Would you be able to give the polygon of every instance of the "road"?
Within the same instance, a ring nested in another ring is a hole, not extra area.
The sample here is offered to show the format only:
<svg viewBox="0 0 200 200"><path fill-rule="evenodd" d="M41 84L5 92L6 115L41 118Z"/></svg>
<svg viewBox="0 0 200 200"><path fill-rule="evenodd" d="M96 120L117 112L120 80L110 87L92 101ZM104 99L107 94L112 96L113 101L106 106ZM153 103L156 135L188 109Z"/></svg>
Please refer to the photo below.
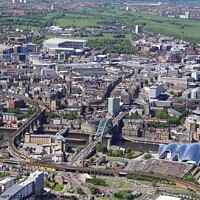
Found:
<svg viewBox="0 0 200 200"><path fill-rule="evenodd" d="M147 184L141 183L140 181L132 180L127 179L123 177L119 177L114 179L114 181L112 177L105 177L99 176L99 178L101 178L105 180L111 180L114 184L116 180L123 182L128 183L130 186L118 188L110 186L109 188L105 188L101 189L106 193L104 194L109 194L111 197L108 199L112 199L112 194L121 191L126 190L130 190L140 192L142 195L136 199L141 200L143 200L152 195L150 195L151 190L153 194L156 190L158 190L171 194L177 193L178 194L191 196L195 193L188 191L184 189L179 188L167 187L167 185L163 185L157 184L157 187L154 187L151 185L152 184L147 182ZM200 196L196 194L197 198L198 197Z"/></svg>
<svg viewBox="0 0 200 200"><path fill-rule="evenodd" d="M128 113L126 112L120 112L116 117L116 118L112 120L113 126L117 125L119 121L123 118L124 118L124 116Z"/></svg>
<svg viewBox="0 0 200 200"><path fill-rule="evenodd" d="M96 138L90 142L88 144L86 147L73 158L71 164L74 165L78 165L76 164L80 163L81 160L83 160L83 158L89 154L94 148L102 139L102 137L100 136L96 136Z"/></svg>

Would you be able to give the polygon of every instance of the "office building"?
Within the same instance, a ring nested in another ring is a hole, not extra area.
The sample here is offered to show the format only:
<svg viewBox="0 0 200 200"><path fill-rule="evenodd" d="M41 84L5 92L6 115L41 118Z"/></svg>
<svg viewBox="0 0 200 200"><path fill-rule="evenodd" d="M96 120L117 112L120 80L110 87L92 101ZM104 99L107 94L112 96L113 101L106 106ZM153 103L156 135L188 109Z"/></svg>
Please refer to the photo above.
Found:
<svg viewBox="0 0 200 200"><path fill-rule="evenodd" d="M118 98L114 98L110 97L108 100L108 113L112 116L117 116L119 114L120 110L120 99Z"/></svg>
<svg viewBox="0 0 200 200"><path fill-rule="evenodd" d="M200 99L200 87L198 87L196 88L191 90L191 98L194 99Z"/></svg>
<svg viewBox="0 0 200 200"><path fill-rule="evenodd" d="M190 12L185 12L185 18L188 19L190 18Z"/></svg>
<svg viewBox="0 0 200 200"><path fill-rule="evenodd" d="M43 193L44 193L44 172L37 171L33 173L24 181L14 185L8 189L3 193L0 196L0 200L20 200L25 199L33 195L38 198L41 198Z"/></svg>
<svg viewBox="0 0 200 200"><path fill-rule="evenodd" d="M135 28L135 32L137 35L142 33L142 25L136 25Z"/></svg>
<svg viewBox="0 0 200 200"><path fill-rule="evenodd" d="M42 196L44 188L44 173L39 171L37 171L31 174L30 175L28 178L29 181L33 181L34 187L34 195L36 195L38 197Z"/></svg>
<svg viewBox="0 0 200 200"><path fill-rule="evenodd" d="M195 79L195 81L200 81L200 72L198 71L194 71L196 72L192 72L191 77Z"/></svg>
<svg viewBox="0 0 200 200"><path fill-rule="evenodd" d="M122 92L121 93L121 100L124 105L129 105L131 102L131 96L128 92L124 91Z"/></svg>
<svg viewBox="0 0 200 200"><path fill-rule="evenodd" d="M149 88L149 96L150 100L152 97L153 99L157 98L160 94L164 92L164 88L162 83L161 85L154 85Z"/></svg>
<svg viewBox="0 0 200 200"><path fill-rule="evenodd" d="M55 75L55 73L54 69L44 68L42 69L41 70L41 76L51 76Z"/></svg>

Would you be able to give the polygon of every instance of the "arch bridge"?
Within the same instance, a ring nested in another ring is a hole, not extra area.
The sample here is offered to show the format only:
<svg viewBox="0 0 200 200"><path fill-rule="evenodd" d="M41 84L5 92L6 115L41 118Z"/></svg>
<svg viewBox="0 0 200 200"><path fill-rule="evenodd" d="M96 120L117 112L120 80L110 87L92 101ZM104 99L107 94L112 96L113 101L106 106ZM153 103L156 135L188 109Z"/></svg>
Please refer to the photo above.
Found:
<svg viewBox="0 0 200 200"><path fill-rule="evenodd" d="M102 118L99 123L96 133L93 138L86 146L82 151L75 155L75 156L72 160L71 164L75 164L75 165L85 158L92 152L94 148L98 143L102 143L103 141L103 137L108 133L110 133L113 127L112 120L108 118Z"/></svg>
<svg viewBox="0 0 200 200"><path fill-rule="evenodd" d="M111 119L109 118L102 118L99 123L96 133L97 136L104 136L104 134L109 133L110 133L111 129L113 128L113 124Z"/></svg>

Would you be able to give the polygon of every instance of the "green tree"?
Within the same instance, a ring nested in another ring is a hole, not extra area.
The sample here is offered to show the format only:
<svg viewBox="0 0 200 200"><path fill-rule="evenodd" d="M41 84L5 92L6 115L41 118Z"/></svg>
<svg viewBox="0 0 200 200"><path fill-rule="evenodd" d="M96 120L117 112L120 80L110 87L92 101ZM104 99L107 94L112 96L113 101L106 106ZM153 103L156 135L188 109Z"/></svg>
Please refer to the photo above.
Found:
<svg viewBox="0 0 200 200"><path fill-rule="evenodd" d="M107 153L108 156L113 156L113 150L111 149L109 149Z"/></svg>
<svg viewBox="0 0 200 200"><path fill-rule="evenodd" d="M160 110L162 111L158 111L156 114L156 117L160 119L167 119L169 117L167 111L165 110Z"/></svg>
<svg viewBox="0 0 200 200"><path fill-rule="evenodd" d="M106 180L104 180L100 178L95 178L97 177L90 179L89 182L90 183L94 185L105 186L106 188L107 185L105 181Z"/></svg>
<svg viewBox="0 0 200 200"><path fill-rule="evenodd" d="M47 112L46 115L47 115L48 121L53 118L59 117L59 115L54 112Z"/></svg>
<svg viewBox="0 0 200 200"><path fill-rule="evenodd" d="M94 195L95 195L101 191L97 188L93 187L91 187L90 190L91 194Z"/></svg>
<svg viewBox="0 0 200 200"><path fill-rule="evenodd" d="M71 112L68 112L64 113L63 117L64 119L73 120L77 118L75 114Z"/></svg>
<svg viewBox="0 0 200 200"><path fill-rule="evenodd" d="M66 152L70 153L74 153L74 151L70 145L68 145L66 149Z"/></svg>
<svg viewBox="0 0 200 200"><path fill-rule="evenodd" d="M12 86L19 87L19 82L16 82L12 84L14 85Z"/></svg>
<svg viewBox="0 0 200 200"><path fill-rule="evenodd" d="M107 148L106 145L99 143L95 146L96 151L99 152L106 153L107 152Z"/></svg>
<svg viewBox="0 0 200 200"><path fill-rule="evenodd" d="M79 146L77 146L77 153L78 153L84 149L85 148L81 145Z"/></svg>
<svg viewBox="0 0 200 200"><path fill-rule="evenodd" d="M130 115L128 114L124 117L127 119L143 119L141 115L137 114L132 114Z"/></svg>
<svg viewBox="0 0 200 200"><path fill-rule="evenodd" d="M144 155L144 159L147 160L151 158L153 156L149 153L147 153Z"/></svg>
<svg viewBox="0 0 200 200"><path fill-rule="evenodd" d="M114 151L113 154L114 157L122 157L124 153L123 150L118 149Z"/></svg>
<svg viewBox="0 0 200 200"><path fill-rule="evenodd" d="M152 182L152 186L155 187L157 184L157 180L153 180Z"/></svg>
<svg viewBox="0 0 200 200"><path fill-rule="evenodd" d="M126 153L125 156L125 158L130 159L132 159L132 154L130 153Z"/></svg>
<svg viewBox="0 0 200 200"><path fill-rule="evenodd" d="M82 195L84 195L85 194L83 190L81 189L83 188L78 187L76 190L77 194Z"/></svg>
<svg viewBox="0 0 200 200"><path fill-rule="evenodd" d="M127 153L132 153L132 151L131 147L128 147L127 149Z"/></svg>
<svg viewBox="0 0 200 200"><path fill-rule="evenodd" d="M49 183L46 179L44 182L44 186L47 187L49 187Z"/></svg>

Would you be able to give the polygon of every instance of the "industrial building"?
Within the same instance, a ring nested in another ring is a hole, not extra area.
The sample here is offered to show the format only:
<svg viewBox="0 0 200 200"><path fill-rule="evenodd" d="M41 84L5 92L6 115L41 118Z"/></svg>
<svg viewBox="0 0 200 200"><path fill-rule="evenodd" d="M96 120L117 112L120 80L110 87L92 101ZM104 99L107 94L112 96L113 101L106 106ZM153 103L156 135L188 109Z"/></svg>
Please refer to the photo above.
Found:
<svg viewBox="0 0 200 200"><path fill-rule="evenodd" d="M52 54L58 54L62 52L68 53L72 53L77 50L82 50L86 48L87 48L87 46L88 40L70 39L52 38L51 39L45 40L43 43L43 48L44 52Z"/></svg>
<svg viewBox="0 0 200 200"><path fill-rule="evenodd" d="M47 144L55 144L63 151L65 151L66 147L66 139L64 137L57 133L56 135L40 134L34 134L26 133L25 136L25 143L29 143L42 144L40 145Z"/></svg>

